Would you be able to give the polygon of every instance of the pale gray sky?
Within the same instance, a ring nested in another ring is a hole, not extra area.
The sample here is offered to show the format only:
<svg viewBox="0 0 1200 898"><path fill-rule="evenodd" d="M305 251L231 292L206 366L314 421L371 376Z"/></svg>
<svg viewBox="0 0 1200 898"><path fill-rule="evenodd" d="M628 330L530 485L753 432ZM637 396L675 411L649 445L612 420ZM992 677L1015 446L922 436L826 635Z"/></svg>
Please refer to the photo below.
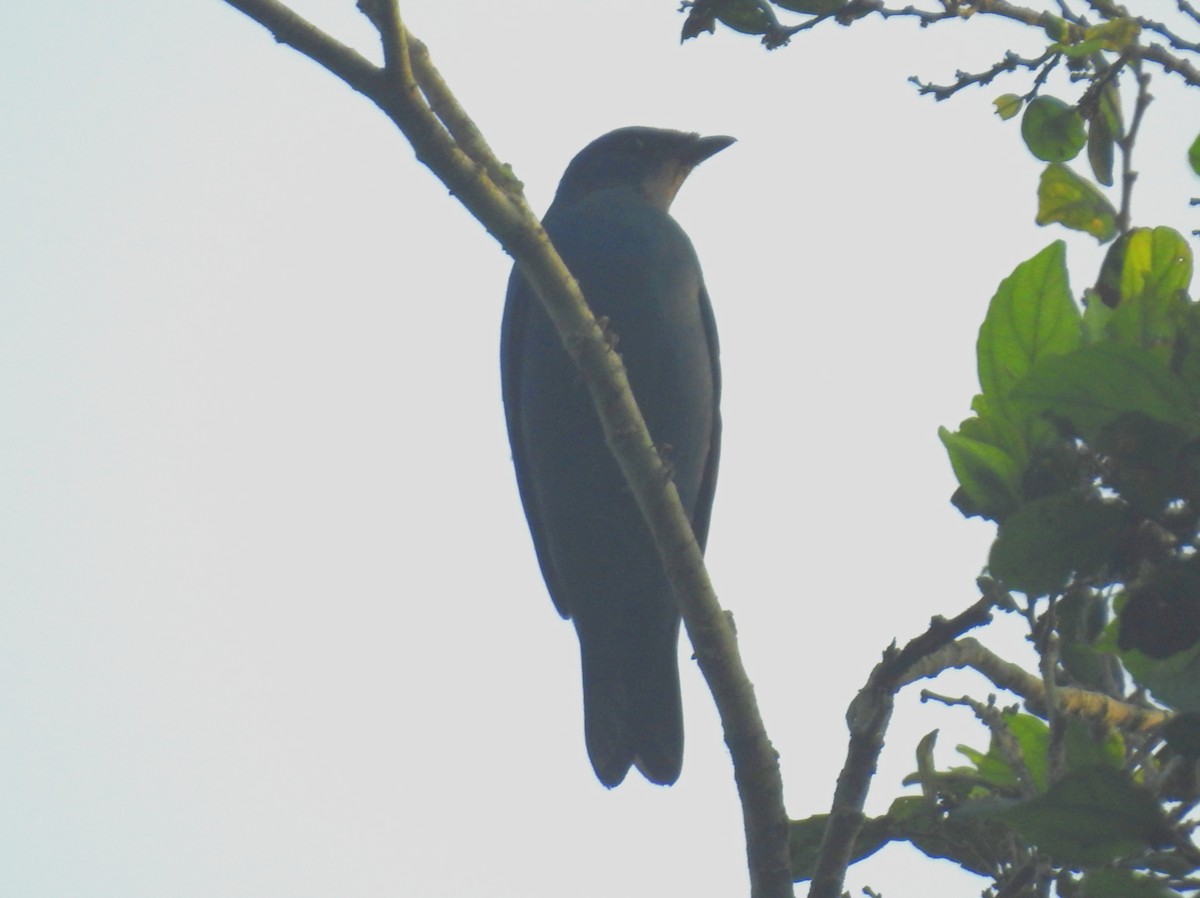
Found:
<svg viewBox="0 0 1200 898"><path fill-rule="evenodd" d="M741 822L718 724L700 676L682 648L688 741L682 780L668 791L632 778L610 794L594 780L583 748L575 636L546 598L516 495L500 409L496 341L509 259L432 177L376 108L219 0L122 0L104 4L13 4L0 31L0 149L0 503L0 892L21 898L734 895L746 893ZM904 81L986 67L1009 48L1032 53L1037 36L1009 26L918 29L907 21L822 29L773 54L727 32L680 47L673 1L405 3L407 20L497 150L543 209L567 160L590 139L618 125L643 124L735 135L739 143L698 170L674 207L701 255L722 334L726 436L708 560L719 594L736 617L744 653L782 762L793 817L826 811L845 745L844 710L885 645L969 604L992 528L963 520L947 501L954 486L935 428L964 418L974 389L974 335L999 279L1063 231L1033 226L1037 165L989 105L1004 83L937 106ZM1182 152L1200 120L1197 101L1160 77L1145 133L1139 222L1196 228ZM904 701L870 801L877 813L898 793L918 736L940 726L945 763L956 741L987 742L967 719ZM895 847L854 871L851 886L873 885L892 897L974 893L982 884ZM372 32L347 0L310 0L293 6L373 57ZM1078 293L1099 256L1085 241L1071 241Z"/></svg>

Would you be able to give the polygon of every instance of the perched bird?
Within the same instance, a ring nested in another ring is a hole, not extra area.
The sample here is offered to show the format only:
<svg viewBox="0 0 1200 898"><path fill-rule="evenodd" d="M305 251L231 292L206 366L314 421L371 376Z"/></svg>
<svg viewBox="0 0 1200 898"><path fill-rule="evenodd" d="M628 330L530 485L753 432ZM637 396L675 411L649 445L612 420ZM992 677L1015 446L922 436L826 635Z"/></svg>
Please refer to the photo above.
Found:
<svg viewBox="0 0 1200 898"><path fill-rule="evenodd" d="M651 782L668 785L676 781L682 766L683 730L677 654L680 612L651 535L608 447L588 391L529 283L515 267L508 286L501 341L503 401L519 489L543 576L558 612L573 621L580 641L587 751L598 779L609 788L621 783L632 764ZM663 452L701 548L705 547L718 464L720 435L718 343L713 315L694 247L667 209L693 167L733 143L732 138L631 126L608 133L585 147L568 165L543 224L596 316L606 318L652 437Z"/></svg>

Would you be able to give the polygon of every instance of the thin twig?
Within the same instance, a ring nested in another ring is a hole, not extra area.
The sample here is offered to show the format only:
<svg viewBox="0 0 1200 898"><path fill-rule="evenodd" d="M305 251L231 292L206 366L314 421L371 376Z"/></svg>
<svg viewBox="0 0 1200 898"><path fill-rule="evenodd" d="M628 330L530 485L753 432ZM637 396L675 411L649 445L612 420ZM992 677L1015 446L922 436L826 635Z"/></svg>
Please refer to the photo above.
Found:
<svg viewBox="0 0 1200 898"><path fill-rule="evenodd" d="M1049 28L1066 21L1079 28L1087 26L1087 20L1070 9L1064 0L1057 0L1062 16L1058 17L1048 10L1033 9L1001 0L938 0L938 9L921 8L913 4L903 7L889 7L881 0L850 0L835 10L812 16L795 25L784 26L773 13L762 39L764 44L771 49L787 44L791 37L831 20L845 26L874 15L884 19L897 18L916 19L923 28L946 21L978 16L995 16L1036 28ZM1128 48L1130 55L1156 64L1169 74L1176 75L1192 86L1200 86L1200 68L1177 53L1200 53L1200 45L1186 39L1156 20L1136 19L1148 31L1159 34L1169 43L1170 49L1159 44L1135 44ZM1090 0L1089 5L1110 20L1128 16L1122 8L1103 0ZM1186 0L1178 0L1180 11L1196 19L1200 12Z"/></svg>
<svg viewBox="0 0 1200 898"><path fill-rule="evenodd" d="M1200 53L1200 42L1187 41L1163 23L1144 17L1139 16L1135 19L1142 28L1156 33L1165 38L1172 48L1183 52Z"/></svg>
<svg viewBox="0 0 1200 898"><path fill-rule="evenodd" d="M1127 232L1131 226L1131 208L1133 188L1138 176L1132 165L1133 152L1137 135L1147 107L1153 98L1148 91L1150 76L1142 71L1140 62L1134 60L1132 67L1136 77L1137 93L1133 114L1127 132L1116 141L1122 152L1122 173L1121 204L1117 219L1118 231L1123 234Z"/></svg>
<svg viewBox="0 0 1200 898"><path fill-rule="evenodd" d="M1051 596L1034 632L1035 643L1039 664L1039 670L1045 693L1045 714L1049 727L1049 740L1047 748L1047 763L1049 782L1057 782L1066 771L1065 720L1061 712L1058 694L1059 646L1057 632L1057 600L1055 596Z"/></svg>
<svg viewBox="0 0 1200 898"><path fill-rule="evenodd" d="M1075 13L1068 5L1066 0L1056 0L1061 14L1064 19L1085 28L1087 24L1086 19L1081 15Z"/></svg>
<svg viewBox="0 0 1200 898"><path fill-rule="evenodd" d="M1011 51L1007 52L1002 60L983 72L973 74L962 71L955 72L956 81L949 85L936 85L922 81L916 76L910 76L908 80L917 86L921 95L932 95L937 102L947 99L959 91L971 85L983 86L991 83L998 75L1009 72L1013 72L1020 68L1032 70L1046 65L1048 70L1057 62L1058 54L1050 49L1039 56L1034 58L1024 58Z"/></svg>

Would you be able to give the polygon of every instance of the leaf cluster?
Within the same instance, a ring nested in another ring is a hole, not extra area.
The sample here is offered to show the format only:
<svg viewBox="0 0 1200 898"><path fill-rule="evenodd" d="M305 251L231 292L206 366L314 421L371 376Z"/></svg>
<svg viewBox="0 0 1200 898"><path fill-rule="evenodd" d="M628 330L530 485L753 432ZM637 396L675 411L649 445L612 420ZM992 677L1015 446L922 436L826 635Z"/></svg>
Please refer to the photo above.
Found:
<svg viewBox="0 0 1200 898"><path fill-rule="evenodd" d="M981 391L971 405L975 414L953 431L940 432L960 485L953 500L964 514L984 516L1001 524L989 558L989 571L1005 585L1033 597L1105 589L1123 596L1120 644L1160 659L1200 642L1200 561L1196 557L1200 508L1200 308L1187 297L1193 267L1191 250L1182 236L1168 228L1139 228L1126 233L1110 248L1096 285L1085 292L1081 312L1069 291L1064 244L1056 242L1017 267L994 294L976 344Z"/></svg>
<svg viewBox="0 0 1200 898"><path fill-rule="evenodd" d="M1000 525L988 559L988 574L1029 598L1027 613L1052 686L1072 685L1124 699L1127 674L1138 690L1177 713L1156 739L1126 744L1111 730L1090 731L1079 721L1058 719L1050 706L1045 721L1028 715L978 713L993 731L992 747L984 754L960 747L972 766L913 777L935 801L924 806L940 837L956 846L948 855L964 866L1008 883L1024 871L1049 862L1062 895L1173 894L1168 887L1200 866L1196 850L1167 819L1164 803L1179 802L1178 822L1200 798L1195 781L1200 740L1200 308L1188 295L1193 266L1192 251L1179 232L1164 227L1130 229L1110 246L1095 284L1083 292L1081 309L1069 289L1065 245L1057 241L1015 268L993 297L976 343L980 392L972 403L973 416L941 435L960 485L952 500L964 514L992 519ZM1056 726L1064 733L1065 761L1053 770L1050 738ZM1005 837L982 841L980 827L1002 826ZM984 871L976 858L980 843L994 846ZM1049 598L1045 613L1035 614L1035 600ZM921 848L914 831L902 835Z"/></svg>
<svg viewBox="0 0 1200 898"><path fill-rule="evenodd" d="M1045 856L1065 870L1088 870L1082 881L1107 864L1128 874L1127 881L1157 881L1153 872L1120 862L1137 852L1166 850L1173 841L1171 827L1154 795L1121 768L1127 749L1120 735L1110 732L1100 738L1082 723L1072 722L1066 730L1066 774L1053 781L1050 776L1051 733L1046 721L1028 714L990 709L984 712L994 736L987 753L963 745L957 748L969 763L943 771L933 769L932 752L937 732L929 733L918 749L918 770L905 783L920 785L923 795L896 798L886 814L866 821L854 851L854 860L865 858L891 841L907 841L928 856L947 859L973 873L991 878L1001 885L1020 881ZM791 843L795 868L803 878L825 821L823 815L793 824Z"/></svg>
<svg viewBox="0 0 1200 898"><path fill-rule="evenodd" d="M918 18L922 26L975 15L1001 15L1042 31L1045 50L1028 58L1011 52L982 73L961 72L945 87L914 80L922 92L940 99L1021 70L1032 79L1024 93L1005 93L993 102L1000 119L1019 121L1023 144L1044 166L1037 189L1037 223L1080 231L1110 245L1100 270L1078 297L1070 287L1065 243L1055 242L1015 268L990 301L977 343L979 390L968 419L940 434L960 486L951 500L963 513L998 523L986 574L1004 590L1024 594L1032 641L1039 652L1044 693L1024 714L968 698L949 702L970 706L993 737L986 752L959 746L967 764L939 772L932 761L933 733L918 750L918 772L909 779L923 794L898 798L882 817L865 819L848 857L854 862L897 840L994 880L998 894L1045 894L1053 881L1062 896L1170 895L1195 889L1200 854L1190 840L1189 814L1200 802L1200 364L1200 306L1189 297L1194 257L1185 236L1168 227L1131 227L1132 150L1150 98L1147 61L1200 86L1186 60L1164 57L1149 39L1165 37L1182 56L1200 51L1162 25L1100 0L1090 2L1091 22L1059 0L1059 15L981 0L893 8L866 0L698 0L690 9L685 39L722 23L778 47L794 34L828 20L847 25L869 15ZM1112 719L1102 723L1056 696L1059 689L1114 701L1124 708L1166 708L1170 723L1151 733ZM831 815L819 815L791 823L792 867L797 881L814 875L833 829ZM778 9L810 16L789 30L779 23ZM1186 153L1193 171L1200 175L1199 136ZM1132 111L1126 119L1122 88Z"/></svg>

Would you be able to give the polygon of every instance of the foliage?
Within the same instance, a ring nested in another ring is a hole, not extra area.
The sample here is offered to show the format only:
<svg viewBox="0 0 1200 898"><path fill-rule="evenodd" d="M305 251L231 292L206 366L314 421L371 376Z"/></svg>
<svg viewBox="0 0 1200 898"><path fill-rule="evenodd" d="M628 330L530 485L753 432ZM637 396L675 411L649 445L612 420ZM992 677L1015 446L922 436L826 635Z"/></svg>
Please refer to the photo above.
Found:
<svg viewBox="0 0 1200 898"><path fill-rule="evenodd" d="M998 524L986 572L1004 590L1024 595L1018 606L1041 658L1037 695L1026 693L1026 713L969 698L939 700L970 707L992 736L986 752L960 745L966 765L936 770L931 733L917 749L917 771L907 781L923 794L897 798L886 815L866 820L848 857L856 861L895 839L993 880L1003 894L1046 894L1052 882L1063 896L1162 896L1197 890L1200 852L1191 840L1192 812L1200 799L1200 307L1190 296L1194 254L1186 236L1169 227L1132 225L1133 152L1149 96L1151 66L1200 88L1200 43L1178 30L1200 26L1200 13L1187 2L1177 2L1180 25L1170 26L1101 0L1087 2L1088 19L1066 0L1040 11L987 0L941 0L925 10L860 0L819 3L754 0L698 0L689 6L684 38L713 30L718 22L776 47L827 20L849 25L867 16L917 18L924 27L955 18L1000 16L1042 31L1044 52L1027 58L1010 52L992 67L940 87L913 78L921 92L940 99L1021 71L1031 80L1024 93L1004 93L992 100L1001 121L1018 120L1024 147L1045 165L1037 186L1037 225L1060 225L1110 244L1102 264L1079 294L1071 289L1066 244L1057 240L1015 267L991 299L977 342L979 391L960 427L939 432L960 486L951 499L964 515L984 517ZM792 824L792 870L798 880L817 876L828 814ZM1200 137L1179 152L1200 175ZM781 24L783 10L808 15L798 25ZM1134 711L1159 714L1152 726Z"/></svg>

